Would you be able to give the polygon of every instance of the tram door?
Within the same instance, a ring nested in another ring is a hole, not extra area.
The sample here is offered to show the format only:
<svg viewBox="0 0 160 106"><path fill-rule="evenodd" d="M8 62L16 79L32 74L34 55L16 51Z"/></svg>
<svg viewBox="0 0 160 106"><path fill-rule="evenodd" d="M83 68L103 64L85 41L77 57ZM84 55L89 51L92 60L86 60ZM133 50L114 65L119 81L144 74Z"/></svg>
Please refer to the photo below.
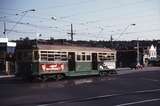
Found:
<svg viewBox="0 0 160 106"><path fill-rule="evenodd" d="M92 70L97 70L98 68L97 53L92 53Z"/></svg>
<svg viewBox="0 0 160 106"><path fill-rule="evenodd" d="M68 67L69 71L74 71L75 69L75 52L68 52Z"/></svg>

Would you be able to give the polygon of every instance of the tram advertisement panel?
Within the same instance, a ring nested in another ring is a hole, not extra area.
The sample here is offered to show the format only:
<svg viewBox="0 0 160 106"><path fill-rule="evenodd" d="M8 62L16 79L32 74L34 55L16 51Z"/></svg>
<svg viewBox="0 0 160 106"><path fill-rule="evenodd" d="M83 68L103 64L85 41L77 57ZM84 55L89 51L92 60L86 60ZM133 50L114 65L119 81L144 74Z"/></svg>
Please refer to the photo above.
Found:
<svg viewBox="0 0 160 106"><path fill-rule="evenodd" d="M44 72L48 71L46 72L51 71L63 71L64 69L64 64L60 63L55 63L57 64L41 64L41 68Z"/></svg>

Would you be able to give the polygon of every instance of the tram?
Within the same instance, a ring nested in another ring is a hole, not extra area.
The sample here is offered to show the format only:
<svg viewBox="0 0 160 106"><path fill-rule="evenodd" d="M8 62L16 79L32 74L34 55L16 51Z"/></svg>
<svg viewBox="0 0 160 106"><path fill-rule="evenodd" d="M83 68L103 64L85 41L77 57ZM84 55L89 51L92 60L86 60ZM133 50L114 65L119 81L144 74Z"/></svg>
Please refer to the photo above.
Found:
<svg viewBox="0 0 160 106"><path fill-rule="evenodd" d="M92 47L88 47L72 45L65 45L45 44L38 44L25 47L24 45L18 45L17 43L16 52L16 74L24 78L39 78L43 79L52 78L58 79L58 80L68 76L72 76L93 75L98 75L102 76L107 75L112 73L116 73L116 50L106 48Z"/></svg>

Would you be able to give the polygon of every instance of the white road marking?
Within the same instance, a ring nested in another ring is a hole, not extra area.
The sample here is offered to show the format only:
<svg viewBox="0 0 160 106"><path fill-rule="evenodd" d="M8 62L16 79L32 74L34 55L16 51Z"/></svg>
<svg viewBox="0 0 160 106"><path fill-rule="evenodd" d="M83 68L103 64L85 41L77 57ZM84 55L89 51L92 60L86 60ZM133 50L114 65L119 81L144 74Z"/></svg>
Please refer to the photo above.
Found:
<svg viewBox="0 0 160 106"><path fill-rule="evenodd" d="M147 90L137 91L134 92L138 93L149 92L153 92L160 91L160 89L152 89L151 90Z"/></svg>
<svg viewBox="0 0 160 106"><path fill-rule="evenodd" d="M154 99L149 99L140 101L127 103L116 105L114 106L126 106L138 104L150 102L160 101L160 98L156 98Z"/></svg>
<svg viewBox="0 0 160 106"><path fill-rule="evenodd" d="M43 104L41 105L36 105L39 106L48 106L48 104Z"/></svg>
<svg viewBox="0 0 160 106"><path fill-rule="evenodd" d="M110 97L124 95L120 93L118 94L113 94L107 95L103 95L92 97L84 98L85 100L89 100L99 98L103 98ZM149 90L135 91L131 93L142 93L155 92L160 91L160 89L151 89L153 90Z"/></svg>
<svg viewBox="0 0 160 106"><path fill-rule="evenodd" d="M160 81L156 79L155 79L143 78L145 80L156 82Z"/></svg>
<svg viewBox="0 0 160 106"><path fill-rule="evenodd" d="M0 78L11 78L15 77L15 75L0 75Z"/></svg>
<svg viewBox="0 0 160 106"><path fill-rule="evenodd" d="M117 94L104 95L94 96L94 97L80 98L77 100L78 99L75 100L71 99L73 100L63 101L64 100L60 101L60 99L58 103L57 101L57 104L63 104L69 102L84 101L82 100L87 101L99 98L104 98L109 97L120 96L124 94L122 93L123 94L119 93ZM154 98L156 99L151 99L140 101L133 102L127 103L116 105L114 106L127 106L137 104L149 102L160 101L160 98ZM132 93L142 93L155 92L160 91L160 89L152 89L150 90L145 90L139 91L129 92ZM51 103L47 104L41 104L36 106L48 106L53 104ZM82 83L84 80L82 81L81 79Z"/></svg>
<svg viewBox="0 0 160 106"><path fill-rule="evenodd" d="M94 81L91 79L82 79L80 80L76 80L74 81L75 85L83 84L84 83L90 83Z"/></svg>

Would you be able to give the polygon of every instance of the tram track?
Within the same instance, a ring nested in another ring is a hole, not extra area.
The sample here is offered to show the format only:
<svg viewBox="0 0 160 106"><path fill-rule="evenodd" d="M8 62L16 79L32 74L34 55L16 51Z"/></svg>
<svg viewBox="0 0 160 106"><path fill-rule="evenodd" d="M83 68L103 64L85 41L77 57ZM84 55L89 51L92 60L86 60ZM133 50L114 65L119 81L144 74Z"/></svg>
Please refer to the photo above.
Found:
<svg viewBox="0 0 160 106"><path fill-rule="evenodd" d="M65 106L76 106L74 105L81 106L91 106L89 105L96 106L113 106L120 105L124 106L128 104L140 104L144 106L151 106L149 105L144 105L143 104L148 104L155 105L160 104L159 98L160 98L159 76L158 71L156 72L151 72L135 74L131 74L118 77L108 78L112 81L105 81L109 79L107 78L109 77L102 77L102 81L101 83L101 78L97 77L87 77L87 79L94 79L93 84L87 84L91 82L90 81L90 80L86 82L86 78L78 78L66 80L59 81L55 83L56 82L50 82L50 81L43 83L36 82L34 83L18 84L19 86L16 84L12 84L11 87L13 91L20 91L20 92L12 94L12 91L8 92L8 94L6 90L2 90L6 92L6 93L1 93L5 95L0 97L3 97L1 104L3 106L7 104L7 106ZM8 85L3 84L2 87L7 89L9 90L7 87ZM75 80L78 81L78 85L73 84ZM62 87L56 84L64 85L64 87L60 88ZM58 88L52 87L54 86L59 86ZM27 88L24 90L22 89ZM67 82L69 81L70 83ZM81 83L84 82L86 83ZM15 90L18 89L20 90Z"/></svg>
<svg viewBox="0 0 160 106"><path fill-rule="evenodd" d="M107 99L120 96L133 95L138 95L152 93L160 92L160 89L153 89L151 90L144 90L131 92L125 93L112 94L108 95L103 95L91 97L83 98L76 98L78 99L75 98L62 101L57 101L56 104L62 104L69 103L84 102L97 100L102 99ZM52 103L50 104L36 105L39 106L48 106L52 105Z"/></svg>
<svg viewBox="0 0 160 106"><path fill-rule="evenodd" d="M45 102L41 101L43 102L33 103L22 104L10 105L13 106L23 106L21 105L26 106L30 105L35 106L47 106L58 105L56 104L61 105L69 103L81 103L94 101L98 100L102 100L109 99L117 97L135 95L143 95L155 93L160 93L160 88L157 89L143 90L142 90L130 92L123 93L109 94L96 96L81 98L68 98L60 100L48 101L43 101Z"/></svg>

